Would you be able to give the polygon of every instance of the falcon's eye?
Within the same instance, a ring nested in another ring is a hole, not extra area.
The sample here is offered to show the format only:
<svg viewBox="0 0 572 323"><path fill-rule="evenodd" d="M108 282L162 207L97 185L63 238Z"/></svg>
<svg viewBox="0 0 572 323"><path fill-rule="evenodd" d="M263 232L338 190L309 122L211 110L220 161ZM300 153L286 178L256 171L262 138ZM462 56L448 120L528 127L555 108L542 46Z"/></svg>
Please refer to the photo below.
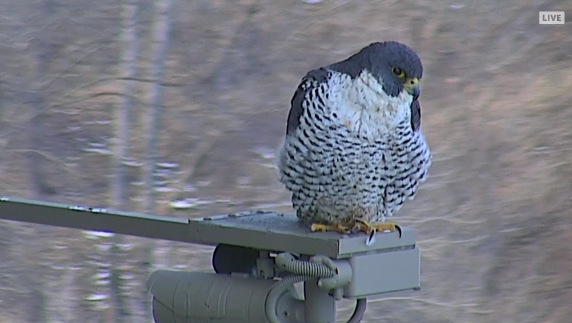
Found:
<svg viewBox="0 0 572 323"><path fill-rule="evenodd" d="M406 75L405 74L403 70L399 68L395 67L393 67L392 70L393 73L400 78L405 78Z"/></svg>

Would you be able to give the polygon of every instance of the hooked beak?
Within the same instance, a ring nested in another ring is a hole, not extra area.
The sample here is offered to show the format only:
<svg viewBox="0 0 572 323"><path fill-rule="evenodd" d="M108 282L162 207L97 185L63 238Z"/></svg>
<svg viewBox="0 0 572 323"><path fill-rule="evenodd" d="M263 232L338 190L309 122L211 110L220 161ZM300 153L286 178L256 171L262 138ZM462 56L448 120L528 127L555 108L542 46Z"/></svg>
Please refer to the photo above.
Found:
<svg viewBox="0 0 572 323"><path fill-rule="evenodd" d="M404 87L409 94L413 96L413 100L417 100L420 95L421 92L418 78L414 78L410 79L407 79L404 85Z"/></svg>

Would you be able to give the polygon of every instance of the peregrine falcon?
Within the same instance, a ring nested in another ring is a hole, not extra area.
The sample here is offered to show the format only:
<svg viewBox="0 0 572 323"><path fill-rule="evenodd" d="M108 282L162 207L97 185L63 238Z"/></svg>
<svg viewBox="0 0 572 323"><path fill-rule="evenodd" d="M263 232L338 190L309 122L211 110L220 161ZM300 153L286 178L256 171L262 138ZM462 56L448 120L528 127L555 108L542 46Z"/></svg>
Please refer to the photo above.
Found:
<svg viewBox="0 0 572 323"><path fill-rule="evenodd" d="M421 113L418 99L420 94L419 82L423 71L420 58L411 48L398 42L388 41L371 44L345 60L311 71L302 79L291 101L285 139L278 156L279 179L292 194L292 203L299 219L311 225L312 232L328 230L343 232L363 231L369 233L370 241L376 231L400 229L396 225L384 221L400 209L406 199L413 199L420 183L426 179L431 160L430 148L420 130Z"/></svg>

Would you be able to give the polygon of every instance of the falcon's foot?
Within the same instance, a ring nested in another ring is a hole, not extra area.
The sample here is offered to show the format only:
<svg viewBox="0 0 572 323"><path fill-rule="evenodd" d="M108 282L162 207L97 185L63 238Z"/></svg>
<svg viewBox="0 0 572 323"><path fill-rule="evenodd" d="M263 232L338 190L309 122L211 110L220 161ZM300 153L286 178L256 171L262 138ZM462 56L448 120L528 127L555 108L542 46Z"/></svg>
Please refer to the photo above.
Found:
<svg viewBox="0 0 572 323"><path fill-rule="evenodd" d="M358 230L364 232L368 234L368 238L365 244L369 246L375 243L375 233L378 231L398 231L400 238L402 234L401 228L397 225L393 223L389 222L381 222L371 223L364 221L360 220L356 220L356 226Z"/></svg>
<svg viewBox="0 0 572 323"><path fill-rule="evenodd" d="M371 223L364 221L360 220L356 220L349 223L327 224L317 223L313 223L310 228L313 232L318 231L333 231L345 234L353 232L363 232L368 233L369 237L368 241L371 241L376 232L381 231L398 231L400 238L402 234L401 228L397 225L393 223L389 222L381 222Z"/></svg>
<svg viewBox="0 0 572 323"><path fill-rule="evenodd" d="M313 223L310 228L312 232L319 231L334 231L345 234L349 233L353 231L355 227L354 223L348 223L344 224L340 223L336 224L331 224Z"/></svg>
<svg viewBox="0 0 572 323"><path fill-rule="evenodd" d="M401 236L401 228L397 225L395 223L387 222L382 222L370 223L365 221L359 220L357 220L356 223L358 230L363 232L370 233L373 231L375 232L380 231L397 231L399 232L399 236Z"/></svg>

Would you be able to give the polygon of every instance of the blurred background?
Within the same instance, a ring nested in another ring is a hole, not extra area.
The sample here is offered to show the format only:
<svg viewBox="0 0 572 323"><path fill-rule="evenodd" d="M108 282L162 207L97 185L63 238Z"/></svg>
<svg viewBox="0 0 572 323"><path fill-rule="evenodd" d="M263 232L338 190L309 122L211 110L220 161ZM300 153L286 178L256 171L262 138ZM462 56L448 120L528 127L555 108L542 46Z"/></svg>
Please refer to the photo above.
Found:
<svg viewBox="0 0 572 323"><path fill-rule="evenodd" d="M412 46L423 60L425 71L422 83L422 128L433 150L433 166L416 199L400 211L395 222L416 228L422 255L422 290L401 296L371 300L364 322L570 322L572 293L572 24L538 25L538 10L565 10L572 21L572 2L564 0L510 0L504 1L428 0L347 1L253 0L218 1L198 0L38 0L22 1L0 0L0 194L20 197L188 217L255 209L291 212L289 195L278 182L273 158L284 134L290 99L301 77L310 70L345 58L373 41L397 40ZM150 271L160 268L209 271L211 248L108 234L0 221L0 322L150 322L145 282ZM348 318L354 303L342 302L339 307L340 322ZM149 165L154 165L156 191L149 191Z"/></svg>

